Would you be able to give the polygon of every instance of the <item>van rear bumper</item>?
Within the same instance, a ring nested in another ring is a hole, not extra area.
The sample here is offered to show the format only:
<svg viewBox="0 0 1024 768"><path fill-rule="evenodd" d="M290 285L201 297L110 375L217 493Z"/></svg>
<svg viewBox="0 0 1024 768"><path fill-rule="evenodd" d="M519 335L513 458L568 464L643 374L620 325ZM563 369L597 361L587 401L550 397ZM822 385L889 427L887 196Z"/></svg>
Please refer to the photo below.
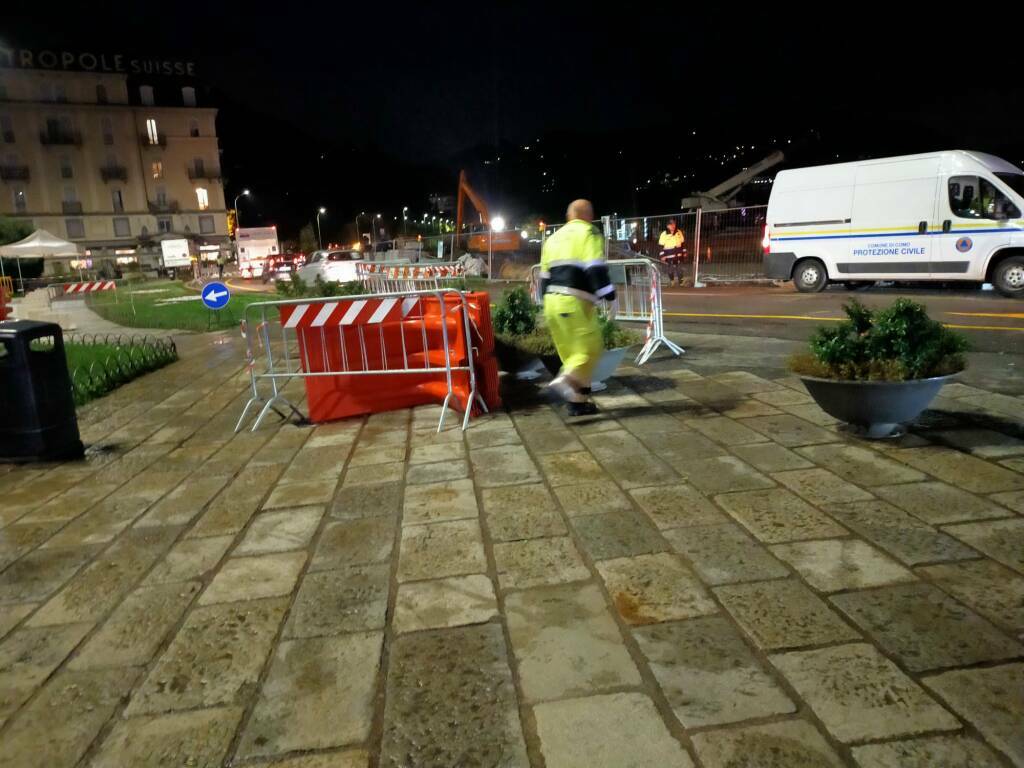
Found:
<svg viewBox="0 0 1024 768"><path fill-rule="evenodd" d="M792 276L792 272L796 259L796 254L792 252L771 252L764 255L764 266L766 277L772 279L789 280Z"/></svg>

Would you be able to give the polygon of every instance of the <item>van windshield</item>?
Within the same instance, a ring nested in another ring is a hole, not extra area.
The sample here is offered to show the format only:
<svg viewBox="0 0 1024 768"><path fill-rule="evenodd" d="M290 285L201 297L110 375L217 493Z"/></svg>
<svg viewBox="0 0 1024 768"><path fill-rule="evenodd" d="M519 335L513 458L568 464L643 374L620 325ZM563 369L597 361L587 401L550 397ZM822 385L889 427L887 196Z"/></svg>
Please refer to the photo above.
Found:
<svg viewBox="0 0 1024 768"><path fill-rule="evenodd" d="M1024 197L1024 174L1016 173L1001 172L995 174L999 179L1013 190L1019 196Z"/></svg>

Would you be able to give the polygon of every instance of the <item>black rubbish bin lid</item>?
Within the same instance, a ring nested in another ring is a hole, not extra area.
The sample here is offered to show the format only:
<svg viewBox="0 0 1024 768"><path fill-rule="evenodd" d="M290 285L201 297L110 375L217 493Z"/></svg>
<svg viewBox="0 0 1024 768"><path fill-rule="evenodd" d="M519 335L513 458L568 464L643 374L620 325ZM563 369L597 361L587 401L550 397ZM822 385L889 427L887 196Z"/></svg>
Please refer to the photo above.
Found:
<svg viewBox="0 0 1024 768"><path fill-rule="evenodd" d="M10 320L0 322L0 338L12 338L26 336L33 338L46 335L61 335L61 327L55 323L29 320Z"/></svg>

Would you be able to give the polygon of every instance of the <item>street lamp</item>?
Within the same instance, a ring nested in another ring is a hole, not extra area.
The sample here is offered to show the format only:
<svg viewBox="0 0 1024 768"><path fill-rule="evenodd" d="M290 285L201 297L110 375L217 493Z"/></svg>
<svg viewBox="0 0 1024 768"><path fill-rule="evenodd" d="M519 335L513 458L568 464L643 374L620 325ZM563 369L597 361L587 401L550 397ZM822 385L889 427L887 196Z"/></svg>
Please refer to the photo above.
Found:
<svg viewBox="0 0 1024 768"><path fill-rule="evenodd" d="M323 249L321 233L320 222L320 216L326 213L326 208L320 207L317 212L316 220L317 224L318 243L321 250Z"/></svg>
<svg viewBox="0 0 1024 768"><path fill-rule="evenodd" d="M493 242L493 234L496 232L500 233L505 229L505 221L502 216L498 215L491 218L488 242L488 279L491 279L493 275L493 250L492 246Z"/></svg>
<svg viewBox="0 0 1024 768"><path fill-rule="evenodd" d="M360 217L365 216L365 212L361 212L355 216L355 225L357 238L357 242L361 242L361 236L359 228L359 221Z"/></svg>
<svg viewBox="0 0 1024 768"><path fill-rule="evenodd" d="M240 216L239 212L238 205L239 198L244 197L250 196L250 190L247 188L242 190L240 194L235 197L234 202L234 208L236 213L236 217L235 221L236 231L240 224Z"/></svg>
<svg viewBox="0 0 1024 768"><path fill-rule="evenodd" d="M404 206L402 210L403 220L403 235L407 234L408 206Z"/></svg>
<svg viewBox="0 0 1024 768"><path fill-rule="evenodd" d="M377 213L372 223L373 229L371 233L371 242L375 244L378 231L380 228L380 224L381 214Z"/></svg>

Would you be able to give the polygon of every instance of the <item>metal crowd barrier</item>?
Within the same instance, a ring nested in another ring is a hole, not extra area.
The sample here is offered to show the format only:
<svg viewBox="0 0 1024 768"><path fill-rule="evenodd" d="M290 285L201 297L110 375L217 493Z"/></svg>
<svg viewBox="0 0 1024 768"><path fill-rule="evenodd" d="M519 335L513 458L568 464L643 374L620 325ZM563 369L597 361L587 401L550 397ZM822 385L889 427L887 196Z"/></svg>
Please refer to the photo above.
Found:
<svg viewBox="0 0 1024 768"><path fill-rule="evenodd" d="M611 279L616 291L616 304L615 319L633 322L643 322L647 324L646 342L635 360L637 365L645 364L662 344L678 357L686 351L667 338L664 331L661 274L656 263L648 259L616 259L607 262ZM531 267L530 278L531 293L538 304L544 303L540 291L540 264Z"/></svg>
<svg viewBox="0 0 1024 768"><path fill-rule="evenodd" d="M247 305L241 322L251 380L251 394L235 427L237 434L253 405L263 405L250 431L256 431L271 409L285 420L292 414L304 419L302 412L281 393L291 379L298 378L444 373L447 393L442 404L438 433L443 427L449 404L456 393L453 383L453 372L468 372L469 388L462 428L467 429L473 403L478 402L485 413L487 408L477 389L471 337L471 323L466 296L460 290L441 289L429 291L394 292L338 297L259 302ZM444 365L432 364L430 354L425 296L439 301ZM400 333L400 349L390 349L392 356L401 355L401 367L389 367L389 349L382 323L400 319L404 329L418 325L420 345L410 345L405 330ZM457 313L466 347L466 358L463 364L455 364L446 320L451 312ZM305 370L300 349L300 331L308 353L311 346L318 352L326 370L318 371ZM337 328L339 367L335 370L330 361L335 340L328 341L328 328ZM358 340L359 355L348 354L346 343ZM262 381L270 386L270 398L261 395L259 385ZM283 325L280 318L283 307L293 307ZM457 302L451 307L444 298L457 296ZM263 360L261 371L256 346L260 347ZM377 367L370 361L382 361Z"/></svg>
<svg viewBox="0 0 1024 768"><path fill-rule="evenodd" d="M452 288L452 283L460 282L465 276L464 266L455 262L441 262L428 265L388 265L364 262L356 265L358 277L369 293L383 293L405 291L442 290Z"/></svg>

